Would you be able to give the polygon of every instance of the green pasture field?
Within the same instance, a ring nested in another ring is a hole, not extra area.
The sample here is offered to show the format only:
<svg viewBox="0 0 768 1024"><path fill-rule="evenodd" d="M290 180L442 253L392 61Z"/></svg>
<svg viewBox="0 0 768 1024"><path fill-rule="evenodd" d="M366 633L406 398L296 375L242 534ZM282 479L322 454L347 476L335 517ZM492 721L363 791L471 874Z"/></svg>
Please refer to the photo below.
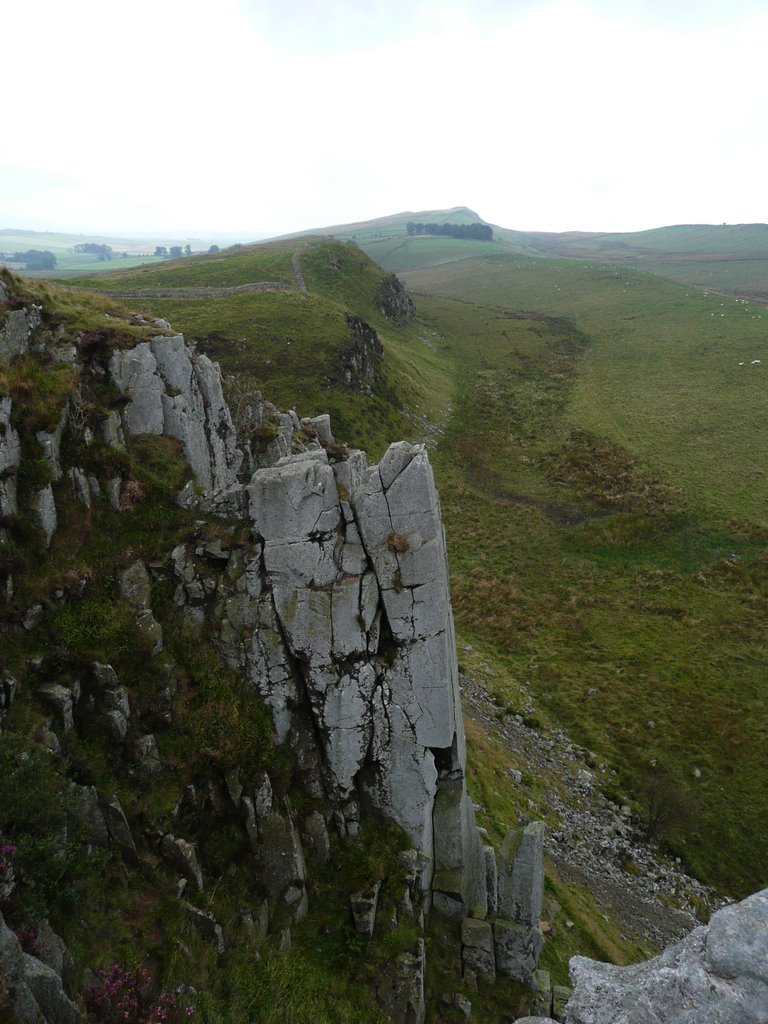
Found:
<svg viewBox="0 0 768 1024"><path fill-rule="evenodd" d="M694 291L638 272L568 261L480 258L404 274L425 324L444 339L456 375L452 414L434 459L447 530L455 611L460 632L496 653L507 666L508 678L497 683L502 701L521 680L532 687L552 716L614 768L617 799L631 799L642 813L655 790L674 803L679 825L662 838L700 876L739 896L766 884L767 846L763 826L768 807L764 760L768 730L765 617L768 610L768 522L764 448L768 315L759 307Z"/></svg>

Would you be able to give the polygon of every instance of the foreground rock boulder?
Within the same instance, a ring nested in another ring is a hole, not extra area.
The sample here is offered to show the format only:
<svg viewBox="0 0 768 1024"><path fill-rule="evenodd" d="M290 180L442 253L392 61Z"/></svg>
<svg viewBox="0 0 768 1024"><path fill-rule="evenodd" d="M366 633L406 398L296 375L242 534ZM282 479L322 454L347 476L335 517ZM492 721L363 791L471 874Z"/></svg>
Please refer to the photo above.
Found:
<svg viewBox="0 0 768 1024"><path fill-rule="evenodd" d="M580 957L573 957L570 967L574 993L566 1009L565 1024L739 1024L764 1024L768 1019L768 893L767 889L713 915L709 925L700 927L653 959L627 967L617 967Z"/></svg>

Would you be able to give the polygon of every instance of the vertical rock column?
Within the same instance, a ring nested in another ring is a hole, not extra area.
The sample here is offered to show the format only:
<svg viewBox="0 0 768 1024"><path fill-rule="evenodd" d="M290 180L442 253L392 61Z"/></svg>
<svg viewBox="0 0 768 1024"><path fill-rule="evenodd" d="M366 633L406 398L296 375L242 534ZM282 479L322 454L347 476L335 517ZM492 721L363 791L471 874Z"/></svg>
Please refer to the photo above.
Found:
<svg viewBox="0 0 768 1024"><path fill-rule="evenodd" d="M364 546L378 580L383 605L384 643L387 655L379 704L374 707L373 757L361 781L370 800L408 832L416 847L433 858L433 898L438 909L454 917L486 915L485 871L483 855L464 778L466 755L448 578L447 557L439 501L425 448L402 442L391 446L379 464L370 470L364 485L353 497L356 519Z"/></svg>
<svg viewBox="0 0 768 1024"><path fill-rule="evenodd" d="M502 848L498 875L498 917L493 926L497 972L526 984L532 984L544 938L538 928L543 901L544 876L543 871L543 848L544 822L532 822L521 831L508 833Z"/></svg>

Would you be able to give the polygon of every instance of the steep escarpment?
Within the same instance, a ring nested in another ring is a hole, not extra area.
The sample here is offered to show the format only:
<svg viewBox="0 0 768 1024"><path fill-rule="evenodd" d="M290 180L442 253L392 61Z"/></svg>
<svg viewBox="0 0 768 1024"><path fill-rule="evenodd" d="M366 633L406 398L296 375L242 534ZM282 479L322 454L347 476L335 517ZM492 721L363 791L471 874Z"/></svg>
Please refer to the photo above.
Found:
<svg viewBox="0 0 768 1024"><path fill-rule="evenodd" d="M70 326L42 307L4 333L2 420L2 684L4 916L16 938L5 943L6 999L17 1019L59 1019L31 983L38 958L26 932L38 934L49 914L71 944L89 946L67 900L91 885L100 904L107 898L96 876L122 868L146 915L161 893L171 893L173 925L233 963L299 942L332 891L344 933L394 950L372 954L369 989L388 1020L423 1021L429 996L425 914L446 922L440 942L464 961L464 977L453 981L454 992L501 977L530 984L540 948L541 833L511 838L499 862L478 831L465 782L465 750L443 528L432 472L423 447L395 443L377 465L335 443L328 418L282 413L256 395L245 397L238 438L215 363L195 352L164 322L103 312L109 326ZM82 1013L82 970L108 967L95 956L48 980L60 1005ZM13 801L28 783L27 765L47 786L44 797ZM39 852L46 822L54 822L52 848ZM365 852L380 833L386 844L373 862ZM346 866L344 883L327 881L332 864ZM157 974L157 985L173 982L173 970ZM46 875L68 882L49 891Z"/></svg>

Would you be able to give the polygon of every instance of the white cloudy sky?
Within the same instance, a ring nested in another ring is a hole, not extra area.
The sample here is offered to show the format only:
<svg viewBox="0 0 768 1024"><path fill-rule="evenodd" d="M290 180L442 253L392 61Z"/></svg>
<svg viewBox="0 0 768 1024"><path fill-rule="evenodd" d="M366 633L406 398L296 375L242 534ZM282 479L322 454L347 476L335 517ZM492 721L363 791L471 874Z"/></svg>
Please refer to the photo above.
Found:
<svg viewBox="0 0 768 1024"><path fill-rule="evenodd" d="M269 0L25 0L4 9L2 20L3 129L0 138L0 227L110 232L250 233L254 236L465 203L491 222L523 229L633 230L673 223L766 221L768 4L761 0Z"/></svg>

